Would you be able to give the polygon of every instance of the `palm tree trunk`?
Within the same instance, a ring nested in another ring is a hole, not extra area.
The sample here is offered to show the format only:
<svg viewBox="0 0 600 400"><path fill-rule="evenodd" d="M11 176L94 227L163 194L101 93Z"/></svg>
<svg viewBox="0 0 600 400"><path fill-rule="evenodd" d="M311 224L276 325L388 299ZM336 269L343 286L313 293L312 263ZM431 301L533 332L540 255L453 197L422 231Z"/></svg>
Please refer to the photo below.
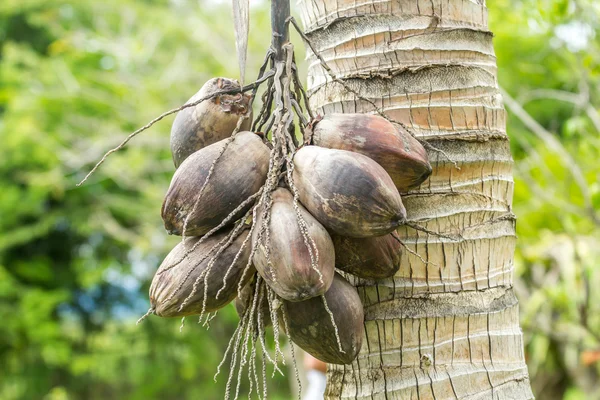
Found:
<svg viewBox="0 0 600 400"><path fill-rule="evenodd" d="M416 135L442 151L429 150L429 155L434 169L433 176L419 188L403 196L410 220L426 229L429 233L408 228L398 230L408 248L419 255L404 251L402 268L394 278L381 281L354 280L365 306L365 342L357 360L350 366L329 366L326 398L379 399L533 399L524 356L517 301L512 289L515 236L515 218L511 211L513 190L512 159L505 129L505 112L498 89L492 35L487 29L487 11L484 0L300 0L302 17L309 38L337 76L364 97L373 101L390 117L412 127ZM375 112L374 107L329 78L314 56L310 53L308 79L312 107L322 114L337 112Z"/></svg>

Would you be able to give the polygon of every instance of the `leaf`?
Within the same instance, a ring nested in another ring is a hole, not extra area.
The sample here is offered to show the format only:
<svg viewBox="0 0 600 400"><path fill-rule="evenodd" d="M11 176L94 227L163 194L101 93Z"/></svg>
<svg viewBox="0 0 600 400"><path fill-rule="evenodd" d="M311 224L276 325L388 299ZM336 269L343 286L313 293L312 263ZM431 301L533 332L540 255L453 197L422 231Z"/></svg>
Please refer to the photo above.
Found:
<svg viewBox="0 0 600 400"><path fill-rule="evenodd" d="M240 83L243 87L244 81L248 42L249 28L249 0L233 0L233 14L238 61L240 72Z"/></svg>

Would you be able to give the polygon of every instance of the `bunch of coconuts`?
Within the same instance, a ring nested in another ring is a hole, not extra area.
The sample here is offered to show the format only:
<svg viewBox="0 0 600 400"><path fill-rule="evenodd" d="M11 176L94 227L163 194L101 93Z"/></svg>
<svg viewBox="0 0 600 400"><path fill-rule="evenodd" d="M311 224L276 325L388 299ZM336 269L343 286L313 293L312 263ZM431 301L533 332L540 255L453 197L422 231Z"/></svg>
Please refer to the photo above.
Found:
<svg viewBox="0 0 600 400"><path fill-rule="evenodd" d="M241 317L250 312L261 313L264 326L284 315L286 333L299 347L326 363L348 364L356 357L362 344L363 308L356 290L336 269L366 279L380 279L392 276L400 267L401 243L393 232L406 221L406 212L399 194L421 184L432 173L426 152L418 141L382 117L364 114L333 114L313 119L305 143L294 153L292 167L274 177L267 176L277 158L274 142L262 134L249 131L251 118L239 118L251 114L250 97L242 94L221 95L179 112L172 126L171 148L176 169L162 207L163 224L170 234L182 235L183 239L162 262L151 284L150 297L153 314L164 317L202 315L218 310L237 298L236 307ZM222 89L240 87L235 80L214 77L189 102ZM263 193L267 179L277 179L269 193ZM266 284L266 290L257 290L257 280Z"/></svg>

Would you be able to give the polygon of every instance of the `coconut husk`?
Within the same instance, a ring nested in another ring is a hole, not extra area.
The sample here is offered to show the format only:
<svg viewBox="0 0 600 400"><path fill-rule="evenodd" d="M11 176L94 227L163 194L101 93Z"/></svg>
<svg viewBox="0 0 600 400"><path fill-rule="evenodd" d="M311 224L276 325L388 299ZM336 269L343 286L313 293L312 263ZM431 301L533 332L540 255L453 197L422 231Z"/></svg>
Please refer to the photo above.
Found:
<svg viewBox="0 0 600 400"><path fill-rule="evenodd" d="M218 256L211 268L209 264L218 249L219 243L225 240L231 231L220 232L207 239L184 258L185 253L194 247L201 238L187 238L184 243L180 243L169 253L160 266L152 281L150 289L150 300L156 315L163 317L176 317L201 314L204 305L205 313L215 311L231 302L237 295L238 286L250 255L250 246L246 246L233 266L232 263L249 231L245 230ZM255 273L255 268L251 267L244 275L244 285ZM194 294L187 302L181 311L181 306L194 291L194 284L198 285ZM205 284L204 279L205 275L207 279L206 292L206 302L204 303ZM171 266L183 258L179 264L171 268ZM226 274L225 285L223 281ZM217 249L212 250L217 245Z"/></svg>
<svg viewBox="0 0 600 400"><path fill-rule="evenodd" d="M324 296L336 324L342 351L341 352L336 337L335 329L322 297L317 297L301 302L295 302L281 301L287 316L290 339L305 351L323 362L335 364L349 364L356 358L362 345L363 335L364 313L362 304L355 288L342 277L336 273L333 283Z"/></svg>
<svg viewBox="0 0 600 400"><path fill-rule="evenodd" d="M391 232L406 221L406 212L399 194L393 182L385 170L373 160L361 154L344 150L328 149L317 146L304 146L295 154L293 180L298 190L300 201L311 214L327 229L339 235L351 237L363 237L380 236Z"/></svg>
<svg viewBox="0 0 600 400"><path fill-rule="evenodd" d="M402 251L402 244L390 234L381 236L366 238L354 238L344 237L337 235L332 235L336 257L336 268L364 279L384 279L392 276L399 270Z"/></svg>
<svg viewBox="0 0 600 400"><path fill-rule="evenodd" d="M185 236L201 236L217 226L233 211L249 197L259 191L266 179L269 161L269 150L258 135L250 132L240 132L233 139L214 166L214 170L204 190L200 193L212 165L227 144L228 138L199 150L186 159L177 170L174 175L162 206L162 216L165 227L169 233L179 235L183 233L185 219L188 218ZM248 204L232 221L242 216L252 205Z"/></svg>
<svg viewBox="0 0 600 400"><path fill-rule="evenodd" d="M303 220L306 224L308 239L314 241L317 251L311 256L299 226L297 214L294 208L292 195L286 188L278 188L272 194L272 205L269 225L270 235L270 257L272 264L268 264L266 235L260 242L253 258L253 262L258 272L278 296L290 301L302 301L325 293L333 281L335 257L333 245L330 236L323 226L298 203L298 209ZM259 209L257 227L253 233L253 244L257 241L259 229L263 222L261 211Z"/></svg>

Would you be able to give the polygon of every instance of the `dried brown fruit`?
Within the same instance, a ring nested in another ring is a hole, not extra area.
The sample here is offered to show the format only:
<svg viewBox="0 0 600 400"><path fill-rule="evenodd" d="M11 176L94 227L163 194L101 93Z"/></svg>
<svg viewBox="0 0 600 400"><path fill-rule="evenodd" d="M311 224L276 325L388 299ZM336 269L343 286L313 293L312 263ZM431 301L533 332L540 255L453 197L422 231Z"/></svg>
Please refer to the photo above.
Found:
<svg viewBox="0 0 600 400"><path fill-rule="evenodd" d="M324 296L335 321L342 351L341 353L338 343L334 326L330 315L325 307L322 297L317 297L301 302L289 302L284 300L282 305L287 316L290 338L305 351L322 361L334 364L349 364L356 358L362 345L363 335L364 313L362 304L355 288L342 277L336 273L333 283Z"/></svg>
<svg viewBox="0 0 600 400"><path fill-rule="evenodd" d="M296 212L293 205L293 196L287 189L279 188L272 193L273 200L269 225L270 233L270 257L272 264L268 263L266 249L267 244L264 235L253 258L253 262L258 272L272 289L281 297L290 301L302 301L325 293L330 286L334 276L334 249L330 236L323 226L298 203L298 208L303 220L306 224L308 239L314 241L318 254L318 263L315 252L312 259L299 225ZM259 209L257 224L257 228L262 225L262 213ZM260 229L254 229L252 241L256 242ZM314 269L312 262L313 258L315 262Z"/></svg>
<svg viewBox="0 0 600 400"><path fill-rule="evenodd" d="M337 235L332 235L335 250L336 260L336 268L354 275L361 278L370 279L380 279L387 278L394 275L400 267L400 263L402 251L402 244L392 236L392 234L367 238L354 238L344 237Z"/></svg>
<svg viewBox="0 0 600 400"><path fill-rule="evenodd" d="M221 95L205 101L193 107L186 108L178 113L172 125L170 141L173 160L176 168L189 156L196 151L230 136L234 130L240 117L248 112L250 96L241 94ZM186 102L191 103L222 90L241 88L237 81L226 78L212 78L204 84L202 88ZM252 118L251 118L246 119L241 127L241 131L249 130Z"/></svg>
<svg viewBox="0 0 600 400"><path fill-rule="evenodd" d="M379 236L389 233L405 222L406 212L397 189L389 176L381 166L371 159L361 154L343 150L328 149L317 146L304 146L294 156L294 183L298 189L300 201L312 215L328 229L340 235L352 237L362 237Z"/></svg>
<svg viewBox="0 0 600 400"><path fill-rule="evenodd" d="M161 212L165 227L170 233L182 235L185 221L189 215L185 235L190 236L200 236L217 226L233 211L249 197L259 191L266 179L269 161L269 150L258 135L250 132L240 132L233 139L215 165L213 174L198 200L198 195L213 163L229 139L215 143L196 152L184 161L174 174L170 187L165 197ZM236 217L241 217L243 213L249 209L250 204Z"/></svg>
<svg viewBox="0 0 600 400"><path fill-rule="evenodd" d="M246 247L233 265L233 261L249 231L245 230L217 257L212 266L208 265L218 249L218 244L227 238L230 231L218 233L212 236L199 245L177 265L172 268L168 268L183 258L187 250L191 249L201 238L186 238L185 244L179 243L165 258L154 277L150 289L150 300L156 314L163 317L175 317L189 315L196 315L202 313L205 289L204 276L207 276L206 295L206 312L216 311L231 302L237 295L238 286L250 255L250 245ZM248 281L254 274L255 268L251 267L244 275L244 281ZM186 303L182 310L178 310L194 290L194 284L198 280L197 287L194 294ZM227 272L225 286L223 280ZM217 299L217 293L222 289ZM210 252L216 245L217 248Z"/></svg>

